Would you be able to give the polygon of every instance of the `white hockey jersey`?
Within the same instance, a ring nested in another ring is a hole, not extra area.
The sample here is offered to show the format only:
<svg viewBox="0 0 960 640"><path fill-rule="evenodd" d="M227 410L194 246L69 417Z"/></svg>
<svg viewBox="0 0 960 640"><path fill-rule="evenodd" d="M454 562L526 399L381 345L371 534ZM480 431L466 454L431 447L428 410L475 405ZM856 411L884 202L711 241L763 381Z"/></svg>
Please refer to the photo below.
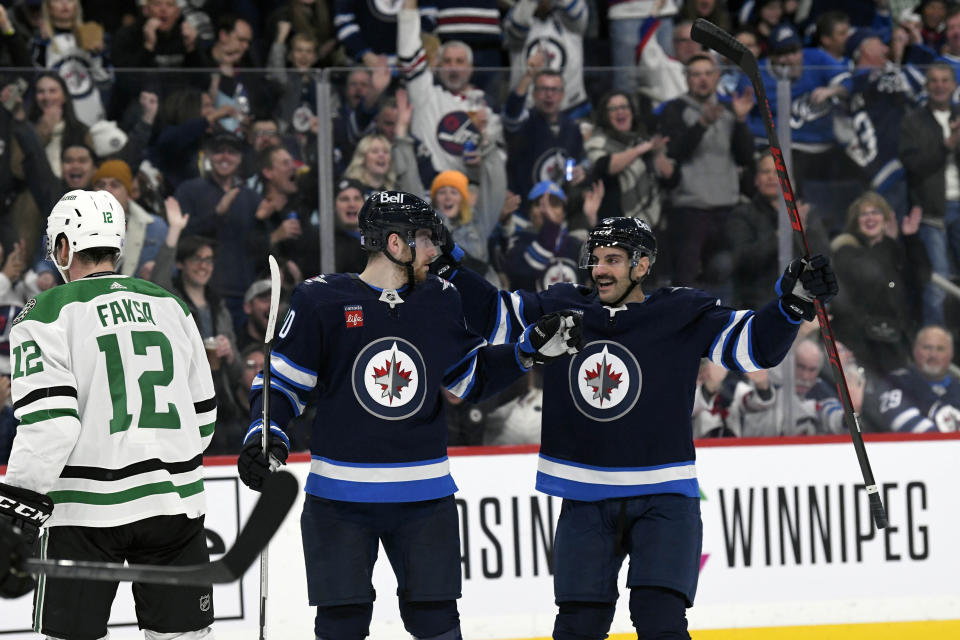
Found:
<svg viewBox="0 0 960 640"><path fill-rule="evenodd" d="M398 13L398 59L405 78L410 102L413 107L411 131L430 155L432 164L436 171L455 170L468 173L462 158L464 144L469 140L480 147L480 133L467 113L468 101L464 96L452 93L434 82L433 74L427 64L426 55L421 44L419 15L416 10L404 9ZM502 125L499 117L485 105L488 118L486 133L488 138L500 147L503 143Z"/></svg>
<svg viewBox="0 0 960 640"><path fill-rule="evenodd" d="M521 0L508 14L503 22L507 48L510 52L510 87L515 87L527 69L527 61L539 46L543 51L548 69L562 72L564 83L564 97L561 107L562 111L588 101L584 83L583 58L583 37L588 21L588 8L584 0L557 1L552 13L543 20L533 15L538 4L532 0ZM532 106L532 90L528 95L528 108Z"/></svg>
<svg viewBox="0 0 960 640"><path fill-rule="evenodd" d="M44 47L46 67L55 70L63 79L71 95L74 111L78 119L89 127L104 119L105 112L98 86L112 81L112 74L104 66L102 54L88 52L80 47L73 33L59 33L54 35Z"/></svg>
<svg viewBox="0 0 960 640"><path fill-rule="evenodd" d="M47 526L70 525L104 527L125 524L153 516L183 514L193 518L205 513L201 457L213 434L217 406L212 379L201 336L185 304L158 285L116 274L92 276L50 289L29 300L11 330L12 392L15 415L20 422L7 469L6 483L48 494L56 506Z"/></svg>

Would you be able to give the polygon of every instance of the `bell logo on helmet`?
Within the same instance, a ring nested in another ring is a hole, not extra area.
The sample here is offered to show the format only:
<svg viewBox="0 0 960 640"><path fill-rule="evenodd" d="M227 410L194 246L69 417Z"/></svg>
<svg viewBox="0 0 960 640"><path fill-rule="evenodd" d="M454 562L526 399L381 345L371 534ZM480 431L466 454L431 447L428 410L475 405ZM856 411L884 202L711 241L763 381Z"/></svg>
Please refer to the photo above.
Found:
<svg viewBox="0 0 960 640"><path fill-rule="evenodd" d="M404 204L404 193L397 193L381 192L380 197L380 203L389 203Z"/></svg>

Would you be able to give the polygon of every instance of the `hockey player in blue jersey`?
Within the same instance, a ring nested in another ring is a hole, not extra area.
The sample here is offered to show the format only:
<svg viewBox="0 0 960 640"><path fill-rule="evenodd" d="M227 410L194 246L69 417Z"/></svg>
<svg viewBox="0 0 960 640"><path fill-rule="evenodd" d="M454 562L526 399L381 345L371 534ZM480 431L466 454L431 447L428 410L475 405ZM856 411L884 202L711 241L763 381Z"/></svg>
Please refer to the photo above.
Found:
<svg viewBox="0 0 960 640"><path fill-rule="evenodd" d="M656 259L656 239L640 218L605 218L589 233L580 264L591 271L594 289L563 283L540 293L498 291L475 274L457 266L457 248L447 249L434 270L448 275L462 292L468 324L496 344L516 338L540 314L568 308L582 315L583 348L575 355L556 359L544 366L542 434L536 486L540 491L563 498L554 544L555 598L559 608L552 637L558 640L604 639L613 618L618 593L617 578L623 559L629 554L630 613L640 638L687 638L685 608L693 605L698 576L702 533L691 418L699 364L704 357L729 369L748 372L777 365L788 351L802 321L815 318L814 297L824 301L836 293L836 279L825 257L794 260L777 283L777 297L756 311L730 309L700 290L666 287L645 295L641 284Z"/></svg>
<svg viewBox="0 0 960 640"><path fill-rule="evenodd" d="M960 428L960 383L949 374L948 369L953 357L953 339L950 333L941 326L930 325L921 330L914 341L912 366L895 370L882 381L877 404L872 414L885 430L904 433L937 432L953 432Z"/></svg>
<svg viewBox="0 0 960 640"><path fill-rule="evenodd" d="M371 576L381 540L397 578L400 614L407 631L419 639L454 640L461 638L456 600L461 590L459 526L447 456L447 430L441 397L443 387L464 400L475 401L509 386L535 362L577 351L580 319L571 313L544 316L513 344L489 345L465 326L459 293L450 283L427 273L428 264L437 256L442 220L425 201L408 193L389 191L371 195L358 215L362 244L370 254L363 273L322 275L308 280L295 289L271 356L270 454L281 462L286 459L290 442L283 430L291 418L301 414L310 394L317 393L317 414L310 441L312 459L301 523L310 605L316 606L315 635L321 640L360 640L368 635L374 598ZM251 392L251 425L238 461L240 480L258 490L269 470L261 445L263 375L254 380Z"/></svg>

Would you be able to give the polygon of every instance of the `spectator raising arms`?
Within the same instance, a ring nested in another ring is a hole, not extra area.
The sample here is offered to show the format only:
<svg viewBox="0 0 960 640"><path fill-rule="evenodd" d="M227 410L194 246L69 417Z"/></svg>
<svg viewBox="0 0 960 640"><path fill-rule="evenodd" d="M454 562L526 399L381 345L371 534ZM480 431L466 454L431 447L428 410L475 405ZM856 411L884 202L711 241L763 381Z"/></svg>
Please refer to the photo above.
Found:
<svg viewBox="0 0 960 640"><path fill-rule="evenodd" d="M835 336L853 351L858 361L874 374L885 375L907 363L912 337L921 325L921 290L930 278L930 264L918 234L921 218L921 208L914 207L898 228L892 209L882 196L870 191L852 203L849 210L845 232L835 238L831 244L841 291L831 307Z"/></svg>
<svg viewBox="0 0 960 640"><path fill-rule="evenodd" d="M74 108L78 119L88 126L92 126L106 115L101 98L101 90L108 90L112 81L112 75L105 62L106 54L103 27L95 22L84 22L80 0L43 0L43 22L41 28L42 38L34 42L34 51L39 65L57 71L64 79L73 101Z"/></svg>

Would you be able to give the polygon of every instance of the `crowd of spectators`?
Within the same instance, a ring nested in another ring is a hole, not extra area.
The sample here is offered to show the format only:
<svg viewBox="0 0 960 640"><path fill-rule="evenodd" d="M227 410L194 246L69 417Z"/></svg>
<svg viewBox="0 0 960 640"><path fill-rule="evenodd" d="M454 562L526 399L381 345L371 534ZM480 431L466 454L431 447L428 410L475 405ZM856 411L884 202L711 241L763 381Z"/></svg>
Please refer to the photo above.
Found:
<svg viewBox="0 0 960 640"><path fill-rule="evenodd" d="M656 268L644 286L697 286L735 307L753 309L771 296L780 270L778 212L782 196L753 89L741 72L691 39L692 21L703 16L726 29L758 56L771 111L789 108L793 179L811 250L832 256L841 289L829 310L848 370L851 397L871 430L954 430L953 403L960 390L949 374L958 315L931 273L953 279L960 256L960 110L960 2L949 0L317 0L4 0L0 6L0 341L25 301L60 278L44 257L45 214L64 192L78 188L110 190L125 209L128 231L121 272L156 282L180 296L191 309L206 342L222 409L212 453L236 453L246 424L246 390L261 364L268 286L263 279L269 253L282 263L285 291L321 271L320 204L333 208L335 271L363 270L357 215L366 197L383 189L402 189L429 198L465 252L464 264L503 289L542 289L562 280L591 285L578 260L585 233L598 219L619 214L646 219L660 240ZM794 392L784 389L784 371L728 372L705 363L693 417L698 437L836 433L846 428L813 323L806 327L794 350ZM533 375L484 406L449 405L450 444L537 442L542 393ZM9 407L9 379L0 375L0 461L16 425ZM317 157L319 128L330 127L333 156ZM332 103L318 110L319 79L332 85ZM790 82L790 105L777 104L777 82ZM317 194L319 174L331 174L333 193ZM4 349L0 369L11 370Z"/></svg>

